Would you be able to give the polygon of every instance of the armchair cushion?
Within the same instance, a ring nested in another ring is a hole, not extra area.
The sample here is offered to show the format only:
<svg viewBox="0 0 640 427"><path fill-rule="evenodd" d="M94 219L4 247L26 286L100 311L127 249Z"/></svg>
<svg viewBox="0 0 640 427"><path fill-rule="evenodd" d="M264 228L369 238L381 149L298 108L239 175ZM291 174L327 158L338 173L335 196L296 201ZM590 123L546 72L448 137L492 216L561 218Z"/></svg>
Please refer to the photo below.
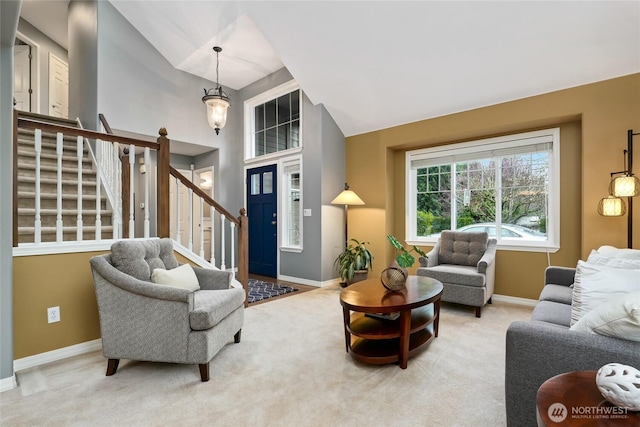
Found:
<svg viewBox="0 0 640 427"><path fill-rule="evenodd" d="M448 231L442 231L440 238L440 248L438 256L439 264L452 264L476 267L487 249L488 237L488 233L475 233Z"/></svg>
<svg viewBox="0 0 640 427"><path fill-rule="evenodd" d="M457 265L440 265L428 268L428 276L437 280L443 283L453 283L461 285L480 287L485 286L485 275L478 272L476 267Z"/></svg>
<svg viewBox="0 0 640 427"><path fill-rule="evenodd" d="M173 245L170 239L166 239L140 241L122 240L114 243L111 247L111 257L113 264L116 268L124 273L144 281L150 281L152 272L155 268L172 269L178 267L178 263L173 252Z"/></svg>
<svg viewBox="0 0 640 427"><path fill-rule="evenodd" d="M245 298L245 293L243 289L233 288L232 289L216 290L201 290L194 293L194 308L189 314L189 321L192 330L206 330L211 328L217 324L238 308L243 306Z"/></svg>
<svg viewBox="0 0 640 427"><path fill-rule="evenodd" d="M192 291L200 290L198 279L193 269L190 264L184 264L171 270L166 270L162 268L155 268L151 274L151 281L156 284L178 287Z"/></svg>

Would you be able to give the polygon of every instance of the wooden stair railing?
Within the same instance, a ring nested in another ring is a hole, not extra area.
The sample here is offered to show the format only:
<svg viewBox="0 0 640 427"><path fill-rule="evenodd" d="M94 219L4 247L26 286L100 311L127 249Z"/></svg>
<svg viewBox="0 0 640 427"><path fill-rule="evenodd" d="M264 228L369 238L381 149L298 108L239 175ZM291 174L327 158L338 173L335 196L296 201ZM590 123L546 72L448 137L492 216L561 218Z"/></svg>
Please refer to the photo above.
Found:
<svg viewBox="0 0 640 427"><path fill-rule="evenodd" d="M239 214L237 218L213 199L206 193L174 168L170 166L170 175L179 180L181 184L185 186L191 190L207 204L212 207L229 221L234 224L237 229L238 253L238 270L237 279L242 285L246 295L245 302L245 308L248 304L248 219L245 208L240 209ZM167 212L169 208L167 197Z"/></svg>
<svg viewBox="0 0 640 427"><path fill-rule="evenodd" d="M207 194L176 170L170 166L170 141L167 137L167 132L165 128L160 128L157 142L144 141L129 137L119 136L113 134L110 127L102 114L100 118L107 133L88 130L75 127L76 123L72 121L68 121L69 126L51 123L51 117L14 110L14 137L13 182L18 183L18 129L39 130L52 133L61 133L67 136L80 137L127 145L120 155L120 159L123 164L122 171L122 198L130 199L130 179L124 179L129 173L132 162L131 146L157 150L157 238L170 237L170 219L169 180L172 175L201 198L206 203L222 215L237 228L237 250L238 256L237 277L248 297L248 219L244 208L240 210L240 216L235 217ZM18 247L18 187L14 184L13 199L13 246ZM123 200L123 236L127 235L129 210L130 203ZM129 162L129 167L124 167L125 162ZM245 307L249 300L245 297ZM128 149L129 153L124 151Z"/></svg>

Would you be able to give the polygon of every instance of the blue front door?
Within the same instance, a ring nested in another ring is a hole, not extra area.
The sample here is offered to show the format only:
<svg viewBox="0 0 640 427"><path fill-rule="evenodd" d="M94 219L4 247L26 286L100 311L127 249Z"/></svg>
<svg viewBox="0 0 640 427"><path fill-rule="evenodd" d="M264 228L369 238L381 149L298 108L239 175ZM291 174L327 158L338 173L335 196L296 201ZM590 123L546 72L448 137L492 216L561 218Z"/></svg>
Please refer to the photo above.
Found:
<svg viewBox="0 0 640 427"><path fill-rule="evenodd" d="M249 273L271 277L277 277L277 172L276 165L266 166L247 170L247 213L249 224Z"/></svg>

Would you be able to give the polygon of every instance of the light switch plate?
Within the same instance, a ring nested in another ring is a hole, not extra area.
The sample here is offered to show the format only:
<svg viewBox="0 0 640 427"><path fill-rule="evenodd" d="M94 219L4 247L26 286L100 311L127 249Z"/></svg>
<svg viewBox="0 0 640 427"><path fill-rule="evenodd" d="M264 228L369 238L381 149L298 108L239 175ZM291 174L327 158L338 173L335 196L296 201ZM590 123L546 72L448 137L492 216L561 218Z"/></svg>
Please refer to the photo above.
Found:
<svg viewBox="0 0 640 427"><path fill-rule="evenodd" d="M308 217L312 216L312 210L310 209L304 209L303 212L303 216Z"/></svg>

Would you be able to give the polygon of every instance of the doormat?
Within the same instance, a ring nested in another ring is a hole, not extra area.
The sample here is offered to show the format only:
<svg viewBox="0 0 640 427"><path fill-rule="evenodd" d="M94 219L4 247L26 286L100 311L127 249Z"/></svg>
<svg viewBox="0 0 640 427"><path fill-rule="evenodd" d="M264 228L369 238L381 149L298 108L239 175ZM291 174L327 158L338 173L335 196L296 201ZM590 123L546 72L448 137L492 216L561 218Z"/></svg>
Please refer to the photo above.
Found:
<svg viewBox="0 0 640 427"><path fill-rule="evenodd" d="M249 291L248 292L248 303L251 303L292 292L299 290L293 287L280 285L255 279L249 279L248 284Z"/></svg>

